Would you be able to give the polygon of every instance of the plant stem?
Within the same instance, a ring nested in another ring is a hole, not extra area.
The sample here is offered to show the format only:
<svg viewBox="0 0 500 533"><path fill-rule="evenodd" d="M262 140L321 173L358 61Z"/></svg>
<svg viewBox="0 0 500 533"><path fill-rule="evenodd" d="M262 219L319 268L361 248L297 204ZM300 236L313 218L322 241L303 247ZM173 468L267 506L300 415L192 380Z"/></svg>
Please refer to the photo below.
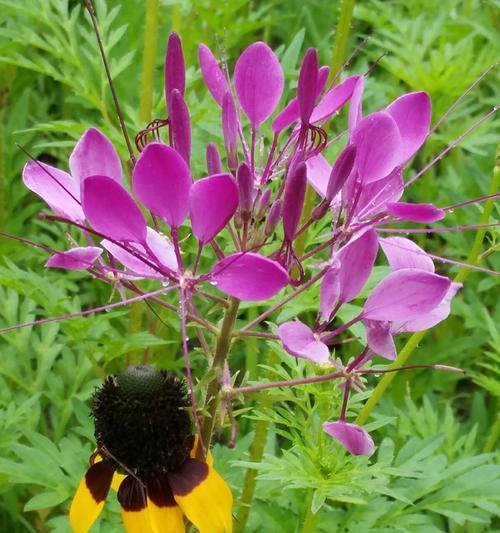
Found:
<svg viewBox="0 0 500 533"><path fill-rule="evenodd" d="M342 66L345 58L347 47L347 43L349 36L355 0L341 0L340 13L337 28L330 73L330 80L334 78L337 73Z"/></svg>
<svg viewBox="0 0 500 533"><path fill-rule="evenodd" d="M313 513L312 508L312 504L314 496L314 489L310 488L308 494L306 508L302 530L302 533L314 533L316 529L316 521L317 513Z"/></svg>
<svg viewBox="0 0 500 533"><path fill-rule="evenodd" d="M209 449L216 418L216 414L219 402L218 393L225 362L231 345L233 328L236 320L239 304L239 300L233 298L230 300L228 308L225 310L219 335L218 335L212 367L214 375L208 386L206 399L204 409L205 414L203 419L201 433L202 442L207 450Z"/></svg>
<svg viewBox="0 0 500 533"><path fill-rule="evenodd" d="M250 512L254 493L257 481L257 469L248 468L245 475L242 493L240 500L240 507L237 516L235 529L235 533L244 533ZM263 457L269 426L268 420L260 420L256 423L254 436L250 451L250 456L249 458L251 462L259 463Z"/></svg>
<svg viewBox="0 0 500 533"><path fill-rule="evenodd" d="M496 443L500 435L500 412L497 412L496 418L484 447L484 453L488 453L492 452L495 448Z"/></svg>
<svg viewBox="0 0 500 533"><path fill-rule="evenodd" d="M151 120L153 93L155 64L157 43L159 0L147 0L145 18L143 61L141 93L139 115L139 120L143 123L147 123Z"/></svg>
<svg viewBox="0 0 500 533"><path fill-rule="evenodd" d="M356 420L357 424L362 425L368 418L376 405L396 375L396 373L387 373L380 381L375 388L371 396L361 410ZM401 351L390 368L398 368L405 364L421 341L426 336L427 331L422 331L412 335ZM466 262L472 265L477 264L486 231L483 227L476 234L474 242ZM493 194L498 191L500 184L500 145L497 145L496 160L490 185L489 194ZM493 200L490 200L485 203L483 212L480 219L480 224L486 224L491 216L494 204ZM462 267L454 278L454 282L463 282L471 272L471 268Z"/></svg>

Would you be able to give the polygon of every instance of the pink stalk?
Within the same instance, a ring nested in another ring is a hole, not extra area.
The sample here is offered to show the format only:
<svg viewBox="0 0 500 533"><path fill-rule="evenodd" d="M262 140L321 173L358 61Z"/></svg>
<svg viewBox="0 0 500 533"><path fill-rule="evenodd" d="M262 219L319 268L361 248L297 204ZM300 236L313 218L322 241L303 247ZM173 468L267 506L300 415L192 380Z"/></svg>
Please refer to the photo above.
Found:
<svg viewBox="0 0 500 533"><path fill-rule="evenodd" d="M488 224L481 224L465 226L458 226L439 228L389 228L385 229L379 228L375 228L376 232L387 233L402 233L406 234L417 233L439 233L455 231L474 230L486 228L496 227L500 226L500 223L490 223Z"/></svg>
<svg viewBox="0 0 500 533"><path fill-rule="evenodd" d="M204 454L206 454L206 449L202 437L201 425L198 413L198 408L195 395L194 384L191 368L189 351L187 343L186 311L186 302L185 289L181 287L180 296L180 304L181 326L182 345L184 357L186 374L189 386L191 406L196 429L200 444Z"/></svg>
<svg viewBox="0 0 500 533"><path fill-rule="evenodd" d="M468 135L493 115L495 114L498 109L498 106L495 106L485 115L473 124L463 133L448 145L449 146L439 154L427 165L405 184L405 188L409 186L413 183L422 175L445 156L446 154L454 148Z"/></svg>
<svg viewBox="0 0 500 533"><path fill-rule="evenodd" d="M494 193L496 194L492 194L480 197L455 204L442 208L444 211L453 210L462 207L494 199L500 198L500 193Z"/></svg>
<svg viewBox="0 0 500 533"><path fill-rule="evenodd" d="M71 313L59 316L36 320L31 322L24 323L6 327L0 329L0 333L4 333L10 331L44 324L54 322L75 318L119 307L156 296L160 294L165 293L178 288L178 285L167 287L163 287L160 289L124 300L117 302L86 310L76 313Z"/></svg>
<svg viewBox="0 0 500 533"><path fill-rule="evenodd" d="M486 69L483 72L466 90L450 107L442 116L429 132L429 136L433 134L445 120L448 116L460 103L488 74L491 70L498 66L498 62L491 65Z"/></svg>

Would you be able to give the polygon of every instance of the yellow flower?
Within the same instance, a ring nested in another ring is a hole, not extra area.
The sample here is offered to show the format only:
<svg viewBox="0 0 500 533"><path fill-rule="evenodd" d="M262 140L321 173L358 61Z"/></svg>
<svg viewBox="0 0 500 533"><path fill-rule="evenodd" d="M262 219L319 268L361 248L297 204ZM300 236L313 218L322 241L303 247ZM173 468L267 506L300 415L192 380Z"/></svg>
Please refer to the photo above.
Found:
<svg viewBox="0 0 500 533"><path fill-rule="evenodd" d="M95 420L98 455L79 484L70 509L70 522L74 533L86 533L98 517L103 508L110 488L117 489L125 528L128 533L181 533L185 531L184 516L203 533L232 533L232 496L230 488L212 466L210 455L205 462L195 458L195 450L198 444L191 432L187 398L184 383L173 376L148 366L141 365L128 368L117 376L110 378L95 393L92 404L92 413Z"/></svg>

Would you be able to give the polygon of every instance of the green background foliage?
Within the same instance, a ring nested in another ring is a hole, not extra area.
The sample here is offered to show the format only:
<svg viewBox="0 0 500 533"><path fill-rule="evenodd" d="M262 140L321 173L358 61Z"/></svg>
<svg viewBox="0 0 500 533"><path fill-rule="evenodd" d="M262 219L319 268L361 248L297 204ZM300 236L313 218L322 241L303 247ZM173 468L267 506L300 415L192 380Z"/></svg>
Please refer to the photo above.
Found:
<svg viewBox="0 0 500 533"><path fill-rule="evenodd" d="M452 317L428 333L413 355L413 362L461 366L466 376L428 371L401 372L365 424L379 447L372 459L349 456L321 431L321 422L339 415L340 393L331 382L263 393L235 404L240 432L235 449L227 449L224 430L214 451L217 467L239 495L246 467L258 469L258 481L247 531L480 532L500 530L500 474L498 445L500 429L500 315L498 278L473 272L453 304ZM0 532L68 532L67 507L94 445L87 401L104 376L146 356L160 368L182 369L178 315L159 310L162 322L140 303L127 308L3 334L0 341ZM36 157L65 168L73 143L89 125L97 126L112 139L126 161L126 153L88 15L76 0L0 0L0 229L62 250L68 241L62 229L37 218L44 206L21 183L21 171L26 158L15 143L23 145ZM498 1L459 0L365 0L355 5L348 49L353 49L364 37L369 40L347 68L348 73L364 73L382 53L386 53L368 77L364 112L376 110L405 91L426 90L432 95L434 123L481 73L498 59L500 15ZM295 88L299 60L308 46L318 47L322 64L331 64L340 2L316 0L215 1L162 0L159 7L152 116L164 116L163 63L165 39L172 28L182 35L187 65L187 99L193 122L193 173L199 178L204 172L204 148L209 141L221 145L220 115L202 83L197 61L197 43L204 42L232 65L244 47L254 40L266 40L279 54L287 79L287 94ZM44 270L45 252L0 237L0 327L80 310L119 298L110 288L84 274ZM493 171L499 123L490 119L413 185L406 199L444 206L487 194ZM95 1L111 70L130 130L135 133L145 124L139 112L144 90L142 66L146 1ZM407 177L416 172L498 102L498 73L493 71L450 115L413 161ZM292 360L278 344L254 340L236 341L230 356L231 370L254 380L299 378L313 373L309 364ZM474 231L419 235L418 242L434 253L465 262L473 243ZM311 317L318 300L307 293L283 310L278 322L293 316ZM482 266L500 271L497 230L490 230L485 237ZM477 224L484 207L478 204L450 212L445 225ZM119 531L118 505L112 497L95 532ZM267 432L264 457L257 465L248 461L253 432L259 427ZM376 382L369 380L365 391L354 396L348 415L353 420ZM193 342L193 362L197 376L203 376L206 362ZM258 306L244 305L239 320L257 316ZM458 268L438 263L438 271L453 277ZM206 308L205 316L217 322L221 310ZM310 244L321 234L321 228L312 228ZM498 207L491 217L498 220Z"/></svg>

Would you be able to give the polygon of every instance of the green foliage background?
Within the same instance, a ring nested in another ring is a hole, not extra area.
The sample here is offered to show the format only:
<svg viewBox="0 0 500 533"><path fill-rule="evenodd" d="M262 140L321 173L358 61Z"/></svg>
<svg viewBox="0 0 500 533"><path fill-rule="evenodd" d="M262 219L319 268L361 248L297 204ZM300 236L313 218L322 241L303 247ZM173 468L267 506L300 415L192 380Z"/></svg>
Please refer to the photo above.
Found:
<svg viewBox="0 0 500 533"><path fill-rule="evenodd" d="M466 377L427 371L400 373L366 424L379 446L372 459L348 456L321 432L321 422L339 413L339 392L329 383L263 394L239 405L240 437L234 450L225 448L223 434L215 450L217 466L239 495L256 421L269 432L247 531L284 532L305 531L312 519L310 531L401 532L500 532L500 474L498 445L500 429L500 328L499 283L497 277L472 273L454 302L451 318L430 332L413 355L416 362L449 364L466 369ZM178 315L161 312L166 327L140 306L11 332L0 337L0 532L68 532L67 507L93 448L93 432L86 402L104 375L141 358L145 348L154 362L163 368L181 369ZM21 184L21 170L26 158L15 143L26 146L35 156L64 167L75 140L91 124L105 131L127 158L88 17L77 0L0 0L0 229L55 247L65 247L66 238L60 228L36 218L43 205ZM499 59L499 1L459 0L363 0L355 5L349 49L366 36L370 40L347 69L362 74L381 53L387 52L368 80L364 110L376 110L405 91L426 90L432 95L434 123L484 69ZM171 28L181 33L188 67L188 101L194 126L194 175L203 175L205 144L222 141L218 110L202 84L196 56L199 41L228 56L231 65L246 45L261 38L278 51L288 80L287 90L294 89L299 59L308 46L317 46L324 65L331 62L339 2L318 0L227 0L160 1L153 116L163 116L163 45ZM105 304L111 296L111 288L82 274L44 270L45 253L6 239L0 239L0 327ZM486 194L493 174L498 123L491 119L466 139L412 187L408 199L444 206ZM97 0L96 6L117 89L130 128L134 133L142 127L140 112L145 0ZM429 140L412 165L411 175L498 102L498 73L494 70L464 101ZM248 371L251 379L298 378L313 371L307 365L290 359L276 343L237 342L230 357L233 370ZM474 231L422 235L418 242L438 254L465 261L472 245ZM479 223L482 204L455 210L445 219L448 226ZM498 232L491 230L485 240L483 266L499 271ZM117 503L113 498L95 532L119 531ZM282 312L307 316L315 304L307 295ZM367 391L354 397L349 414L354 417L374 384L370 379ZM199 377L203 375L204 361L194 349L194 363ZM256 307L246 306L240 318L256 316ZM457 268L438 264L439 271L453 276Z"/></svg>

